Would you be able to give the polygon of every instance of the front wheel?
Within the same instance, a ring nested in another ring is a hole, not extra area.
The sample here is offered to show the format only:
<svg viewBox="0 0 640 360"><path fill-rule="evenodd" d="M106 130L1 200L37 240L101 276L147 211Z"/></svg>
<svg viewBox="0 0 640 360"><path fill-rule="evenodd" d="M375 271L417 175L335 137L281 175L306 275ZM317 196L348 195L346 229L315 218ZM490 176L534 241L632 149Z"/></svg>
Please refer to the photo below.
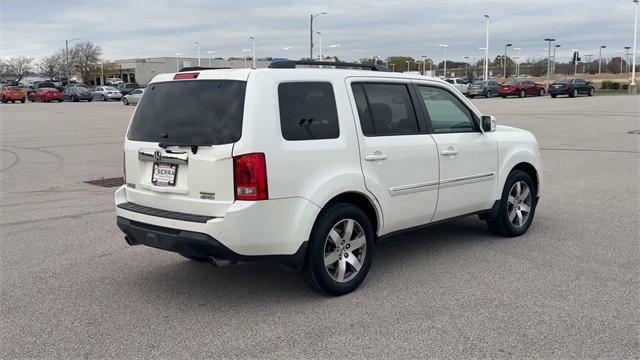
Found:
<svg viewBox="0 0 640 360"><path fill-rule="evenodd" d="M501 96L503 99L508 97L505 95L501 95Z"/></svg>
<svg viewBox="0 0 640 360"><path fill-rule="evenodd" d="M522 98L526 97L526 93L525 90L520 90L519 95L517 95L521 98Z"/></svg>
<svg viewBox="0 0 640 360"><path fill-rule="evenodd" d="M536 190L533 180L527 173L519 170L514 170L508 177L504 186L501 199L499 202L499 208L495 219L487 221L489 228L495 233L500 235L512 237L524 234L528 229L533 219L537 203Z"/></svg>
<svg viewBox="0 0 640 360"><path fill-rule="evenodd" d="M129 105L129 103L127 99L128 98L123 98L122 102L123 102L124 105Z"/></svg>
<svg viewBox="0 0 640 360"><path fill-rule="evenodd" d="M20 101L21 103L25 103L26 99L24 98L23 97Z"/></svg>
<svg viewBox="0 0 640 360"><path fill-rule="evenodd" d="M588 94L588 96L594 96L595 92L594 88L591 88Z"/></svg>
<svg viewBox="0 0 640 360"><path fill-rule="evenodd" d="M78 96L76 95L74 95L72 99L74 103L75 102L79 102L80 100Z"/></svg>
<svg viewBox="0 0 640 360"><path fill-rule="evenodd" d="M556 98L557 96L557 94L552 94L550 95L552 98Z"/></svg>
<svg viewBox="0 0 640 360"><path fill-rule="evenodd" d="M492 91L488 91L485 93L485 97L487 98L491 98L493 96L491 92Z"/></svg>
<svg viewBox="0 0 640 360"><path fill-rule="evenodd" d="M103 101L107 101L107 98L103 95L101 95L101 100Z"/></svg>
<svg viewBox="0 0 640 360"><path fill-rule="evenodd" d="M338 203L323 211L317 220L310 236L302 275L305 282L312 289L334 296L344 295L355 290L364 280L372 263L374 231L371 222L363 211L354 205L343 203Z"/></svg>
<svg viewBox="0 0 640 360"><path fill-rule="evenodd" d="M539 92L538 96L539 95L540 96L544 96L545 94L545 93L544 89L540 89Z"/></svg>
<svg viewBox="0 0 640 360"><path fill-rule="evenodd" d="M576 97L578 96L578 92L577 89L573 89L570 93L570 95L568 96L572 97Z"/></svg>

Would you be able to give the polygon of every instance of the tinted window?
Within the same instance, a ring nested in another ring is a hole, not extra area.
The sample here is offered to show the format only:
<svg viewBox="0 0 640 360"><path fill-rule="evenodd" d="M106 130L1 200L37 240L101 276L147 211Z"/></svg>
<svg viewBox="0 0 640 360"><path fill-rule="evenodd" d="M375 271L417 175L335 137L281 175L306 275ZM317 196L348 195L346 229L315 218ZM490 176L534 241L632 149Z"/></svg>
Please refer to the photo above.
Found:
<svg viewBox="0 0 640 360"><path fill-rule="evenodd" d="M503 83L505 85L513 85L517 83L517 81L513 80L509 80Z"/></svg>
<svg viewBox="0 0 640 360"><path fill-rule="evenodd" d="M453 84L456 82L452 79L446 79L445 81L451 84Z"/></svg>
<svg viewBox="0 0 640 360"><path fill-rule="evenodd" d="M470 111L465 105L452 94L445 90L440 88L424 86L419 86L419 91L427 109L434 133L444 133L467 132L475 131L474 121Z"/></svg>
<svg viewBox="0 0 640 360"><path fill-rule="evenodd" d="M407 86L403 84L353 84L354 94L358 108L363 132L365 136L382 135L398 135L419 133L419 129L412 101Z"/></svg>
<svg viewBox="0 0 640 360"><path fill-rule="evenodd" d="M132 95L139 94L143 93L142 92L141 90L135 90L131 92Z"/></svg>
<svg viewBox="0 0 640 360"><path fill-rule="evenodd" d="M326 82L298 82L294 83L283 83L279 85L278 90L281 130L285 140L305 140L338 138L339 134L339 127L334 92L331 84Z"/></svg>
<svg viewBox="0 0 640 360"><path fill-rule="evenodd" d="M147 89L135 113L128 136L130 140L189 145L215 145L235 142L240 139L242 127L246 82L226 80L200 80L196 81L176 81L152 84Z"/></svg>

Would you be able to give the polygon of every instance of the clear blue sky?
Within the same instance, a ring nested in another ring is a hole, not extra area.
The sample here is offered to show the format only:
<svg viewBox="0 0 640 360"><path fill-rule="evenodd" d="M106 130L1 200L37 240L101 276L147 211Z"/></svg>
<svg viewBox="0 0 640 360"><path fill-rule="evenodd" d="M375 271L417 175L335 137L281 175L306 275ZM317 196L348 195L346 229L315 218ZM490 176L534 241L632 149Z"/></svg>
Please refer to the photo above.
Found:
<svg viewBox="0 0 640 360"><path fill-rule="evenodd" d="M196 56L194 41L200 41L203 58L210 49L220 57L241 56L241 50L250 47L249 35L255 36L257 56L283 56L283 47L294 47L287 55L293 59L309 55L309 13L329 12L315 20L315 30L322 32L325 54L329 44L340 44L335 53L342 59L353 60L364 57L398 55L420 56L427 55L439 62L444 54L437 44L449 44L448 59L461 61L463 56L481 58L482 52L477 48L484 46L484 14L491 15L491 58L502 53L505 42L521 48L523 57L544 57L544 37L555 37L560 45L559 61L569 61L572 48L580 49L582 54L597 54L598 45L607 45L606 57L621 55L617 50L632 45L633 27L633 0L519 0L345 1L217 1L114 0L110 1L24 0L1 0L0 5L0 56L4 58L23 55L39 59L63 47L65 39L78 38L101 45L106 59L137 57L172 56L179 51L185 56Z"/></svg>

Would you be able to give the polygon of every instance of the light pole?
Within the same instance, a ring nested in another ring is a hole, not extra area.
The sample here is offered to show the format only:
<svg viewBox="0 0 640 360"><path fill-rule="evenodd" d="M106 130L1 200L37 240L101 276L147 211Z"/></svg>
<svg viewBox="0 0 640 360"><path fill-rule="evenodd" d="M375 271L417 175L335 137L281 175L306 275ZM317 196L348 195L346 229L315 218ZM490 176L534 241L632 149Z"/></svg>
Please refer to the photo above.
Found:
<svg viewBox="0 0 640 360"><path fill-rule="evenodd" d="M256 64L255 47L255 38L252 36L250 36L249 39L251 40L252 44L252 60L253 66L251 66L255 69L256 68Z"/></svg>
<svg viewBox="0 0 640 360"><path fill-rule="evenodd" d="M588 65L587 66L587 70L586 70L588 74L590 74L591 60L591 59L593 55L591 54L587 54L583 55L587 58ZM584 65L583 67L583 72L584 70Z"/></svg>
<svg viewBox="0 0 640 360"><path fill-rule="evenodd" d="M410 65L411 61L408 60L406 61L407 65L407 70L406 70L407 72L410 71Z"/></svg>
<svg viewBox="0 0 640 360"><path fill-rule="evenodd" d="M77 38L72 38L74 39L66 40L65 41L65 54L66 58L65 63L67 79L67 82L71 81L70 80L70 75L69 58L69 54L68 43L70 42L80 40Z"/></svg>
<svg viewBox="0 0 640 360"><path fill-rule="evenodd" d="M485 49L485 62L483 80L486 81L488 80L489 72L488 68L489 48L489 26L490 16L485 14L484 16L486 20L486 41L484 51Z"/></svg>
<svg viewBox="0 0 640 360"><path fill-rule="evenodd" d="M241 51L245 54L243 55L244 61L244 68L247 68L247 57L246 53L251 51L251 49L244 49Z"/></svg>
<svg viewBox="0 0 640 360"><path fill-rule="evenodd" d="M196 46L197 50L198 65L199 67L201 66L200 51L200 43L197 41L195 41L194 44Z"/></svg>
<svg viewBox="0 0 640 360"><path fill-rule="evenodd" d="M468 79L468 59L471 57L467 56L464 56L465 62L465 78Z"/></svg>
<svg viewBox="0 0 640 360"><path fill-rule="evenodd" d="M293 47L291 46L286 46L288 47L283 47L282 50L283 50L285 54L289 51L293 49ZM286 55L285 58L288 58Z"/></svg>
<svg viewBox="0 0 640 360"><path fill-rule="evenodd" d="M393 63L389 63L388 65L392 67L392 72L395 72L395 65L397 64Z"/></svg>
<svg viewBox="0 0 640 360"><path fill-rule="evenodd" d="M447 49L449 45L445 44L439 44L439 47L442 47L444 50L444 72L443 77L446 78L447 76L446 77L447 57Z"/></svg>
<svg viewBox="0 0 640 360"><path fill-rule="evenodd" d="M602 57L602 49L606 48L606 46L602 45L599 49L599 58L598 71L598 75L602 74L601 73Z"/></svg>
<svg viewBox="0 0 640 360"><path fill-rule="evenodd" d="M323 57L322 48L322 34L321 32L317 32L315 33L319 35L319 59L321 62Z"/></svg>
<svg viewBox="0 0 640 360"><path fill-rule="evenodd" d="M486 59L484 56L482 61L483 61L484 64L483 65L483 77L485 72L486 70L488 75L488 70L487 66ZM479 47L478 50L485 51L486 49L487 48L481 47ZM488 79L483 78L483 80L485 81Z"/></svg>
<svg viewBox="0 0 640 360"><path fill-rule="evenodd" d="M176 72L179 72L180 68L179 67L179 57L182 56L182 53L178 52L177 54L176 52Z"/></svg>
<svg viewBox="0 0 640 360"><path fill-rule="evenodd" d="M516 77L519 77L520 67L520 51L523 49L519 47L515 47L512 49L518 53L517 56L517 61L515 62L516 68Z"/></svg>
<svg viewBox="0 0 640 360"><path fill-rule="evenodd" d="M324 12L320 12L322 13L314 14L310 15L310 55L309 59L312 60L313 60L313 24L314 18L315 18L321 15L325 15L328 13Z"/></svg>
<svg viewBox="0 0 640 360"><path fill-rule="evenodd" d="M556 60L556 49L562 46L560 44L556 44L553 49L553 56L552 67L551 72L552 70L552 74L555 78Z"/></svg>
<svg viewBox="0 0 640 360"><path fill-rule="evenodd" d="M329 48L333 49L333 54L334 62L337 57L336 56L336 51L335 49L340 47L342 45L340 44L331 44L330 43Z"/></svg>
<svg viewBox="0 0 640 360"><path fill-rule="evenodd" d="M577 66L579 55L578 51L580 50L578 49L572 49L573 53L574 69L574 76L577 76Z"/></svg>
<svg viewBox="0 0 640 360"><path fill-rule="evenodd" d="M104 85L104 70L103 66L104 64L102 60L101 59L101 64L100 62L101 68L101 81L100 85Z"/></svg>
<svg viewBox="0 0 640 360"><path fill-rule="evenodd" d="M212 56L210 55L215 54L215 51L207 51L208 56L209 60L209 67L211 67L211 62L212 58L211 58Z"/></svg>
<svg viewBox="0 0 640 360"><path fill-rule="evenodd" d="M503 73L505 80L507 77L507 72L506 74L507 64L507 48L512 46L512 44L510 43L506 44L505 43L504 60L504 66Z"/></svg>
<svg viewBox="0 0 640 360"><path fill-rule="evenodd" d="M543 40L548 42L548 48L547 46L548 53L547 70L546 85L547 89L548 89L550 81L550 68L551 48L551 42L555 41L555 39L553 38L546 38Z"/></svg>
<svg viewBox="0 0 640 360"><path fill-rule="evenodd" d="M629 88L629 92L633 94L637 93L635 78L636 59L637 55L637 36L638 18L638 14L639 0L632 0L635 4L634 32L633 42L632 65L632 74L631 83Z"/></svg>
<svg viewBox="0 0 640 360"><path fill-rule="evenodd" d="M629 51L631 48L630 46L626 46L624 47L625 51L625 59L626 63L627 73L630 72L629 55Z"/></svg>
<svg viewBox="0 0 640 360"><path fill-rule="evenodd" d="M428 57L428 55L421 55L421 57L423 60L423 75L427 74L426 73L426 60Z"/></svg>

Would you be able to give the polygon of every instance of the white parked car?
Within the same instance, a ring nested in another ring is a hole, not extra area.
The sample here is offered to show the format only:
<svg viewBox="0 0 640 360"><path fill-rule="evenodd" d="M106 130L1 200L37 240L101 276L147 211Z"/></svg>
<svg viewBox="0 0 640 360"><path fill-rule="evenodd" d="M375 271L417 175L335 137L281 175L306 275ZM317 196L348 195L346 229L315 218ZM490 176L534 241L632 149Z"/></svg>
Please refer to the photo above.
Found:
<svg viewBox="0 0 640 360"><path fill-rule="evenodd" d="M111 85L116 86L122 84L123 84L123 80L119 78L106 78L105 80L105 84L107 85Z"/></svg>
<svg viewBox="0 0 640 360"><path fill-rule="evenodd" d="M468 94L469 84L467 80L459 78L448 78L444 80L451 84L463 94Z"/></svg>
<svg viewBox="0 0 640 360"><path fill-rule="evenodd" d="M121 100L123 96L121 91L114 87L110 86L97 86L93 92L94 97L103 101L114 100Z"/></svg>
<svg viewBox="0 0 640 360"><path fill-rule="evenodd" d="M144 92L144 88L139 88L134 90L123 96L122 101L124 105L137 105L140 100L141 99Z"/></svg>
<svg viewBox="0 0 640 360"><path fill-rule="evenodd" d="M335 296L353 291L365 279L373 259L376 240L395 233L465 215L478 214L498 235L517 236L525 233L531 224L542 186L542 165L536 138L528 131L496 124L495 117L481 114L476 107L444 80L382 71L326 68L294 68L304 62L282 61L267 69L217 69L157 75L145 90L144 99L135 110L124 141L125 184L115 192L117 223L129 245L144 245L179 253L190 259L211 261L219 265L239 261L273 261L302 272L307 285Z"/></svg>

